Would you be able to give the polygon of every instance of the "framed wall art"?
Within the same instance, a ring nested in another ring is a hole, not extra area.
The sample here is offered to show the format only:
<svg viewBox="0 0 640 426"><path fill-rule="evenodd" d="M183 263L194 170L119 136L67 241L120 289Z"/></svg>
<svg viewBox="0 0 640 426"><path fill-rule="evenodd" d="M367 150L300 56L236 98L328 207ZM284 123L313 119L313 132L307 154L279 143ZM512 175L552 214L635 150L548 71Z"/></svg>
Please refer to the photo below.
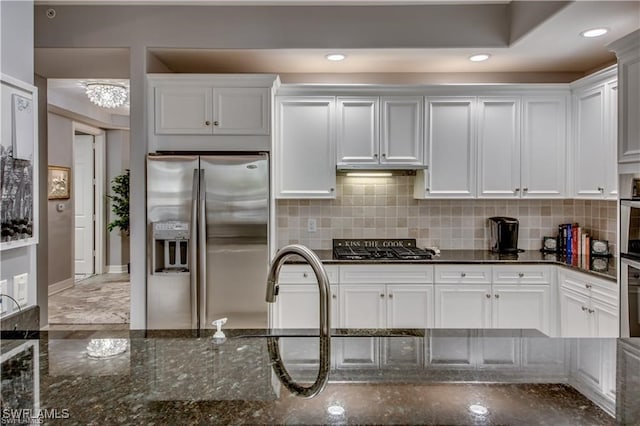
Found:
<svg viewBox="0 0 640 426"><path fill-rule="evenodd" d="M48 194L48 200L69 199L71 195L71 170L69 167L57 166L48 166L48 178L47 182Z"/></svg>

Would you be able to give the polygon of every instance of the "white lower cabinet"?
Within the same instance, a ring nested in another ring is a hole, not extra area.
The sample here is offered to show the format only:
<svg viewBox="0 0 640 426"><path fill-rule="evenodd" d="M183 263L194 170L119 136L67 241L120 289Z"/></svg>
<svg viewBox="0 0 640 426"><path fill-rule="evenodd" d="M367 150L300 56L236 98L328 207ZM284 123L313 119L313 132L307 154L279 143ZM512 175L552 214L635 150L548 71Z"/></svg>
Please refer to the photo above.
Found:
<svg viewBox="0 0 640 426"><path fill-rule="evenodd" d="M550 316L550 285L493 285L493 291L492 314L492 328L536 329L548 335L550 332L549 322Z"/></svg>
<svg viewBox="0 0 640 426"><path fill-rule="evenodd" d="M619 337L618 308L618 287L616 283L605 280L586 274L562 268L559 272L560 296L560 332L562 337Z"/></svg>

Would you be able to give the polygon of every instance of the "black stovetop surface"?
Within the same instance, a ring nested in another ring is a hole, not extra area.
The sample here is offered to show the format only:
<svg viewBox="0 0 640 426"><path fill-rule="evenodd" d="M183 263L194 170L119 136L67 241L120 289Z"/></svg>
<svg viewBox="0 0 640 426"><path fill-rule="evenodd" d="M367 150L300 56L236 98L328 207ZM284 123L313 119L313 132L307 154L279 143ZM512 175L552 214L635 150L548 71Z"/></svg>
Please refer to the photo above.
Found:
<svg viewBox="0 0 640 426"><path fill-rule="evenodd" d="M431 253L423 249L416 247L416 239L333 239L333 258L339 260L423 260L431 258Z"/></svg>

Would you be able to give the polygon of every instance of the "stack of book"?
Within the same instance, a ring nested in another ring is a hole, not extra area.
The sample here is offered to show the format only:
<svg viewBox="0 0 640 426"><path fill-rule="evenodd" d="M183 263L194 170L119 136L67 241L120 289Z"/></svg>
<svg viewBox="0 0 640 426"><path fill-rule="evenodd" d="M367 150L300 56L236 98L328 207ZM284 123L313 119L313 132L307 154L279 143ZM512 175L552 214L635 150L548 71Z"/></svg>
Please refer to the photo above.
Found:
<svg viewBox="0 0 640 426"><path fill-rule="evenodd" d="M590 241L591 237L587 231L580 227L578 223L567 223L558 226L558 253L562 254L568 257L572 257L589 256L590 252Z"/></svg>

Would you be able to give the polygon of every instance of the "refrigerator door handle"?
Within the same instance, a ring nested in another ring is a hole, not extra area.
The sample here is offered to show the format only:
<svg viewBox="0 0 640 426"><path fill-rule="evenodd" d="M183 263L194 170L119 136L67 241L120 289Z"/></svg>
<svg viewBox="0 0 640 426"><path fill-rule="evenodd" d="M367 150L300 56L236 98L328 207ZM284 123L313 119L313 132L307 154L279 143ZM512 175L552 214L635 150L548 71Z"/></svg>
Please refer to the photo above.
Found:
<svg viewBox="0 0 640 426"><path fill-rule="evenodd" d="M198 169L193 169L191 214L190 233L188 261L190 265L190 288L191 310L191 328L194 329L198 328L198 308L197 304L198 298L198 254L198 244L197 240L198 236L198 187L199 183L198 174Z"/></svg>
<svg viewBox="0 0 640 426"><path fill-rule="evenodd" d="M198 266L199 288L199 328L203 329L206 328L206 305L207 301L206 288L207 275L206 266L207 231L206 204L206 193L205 170L200 168L199 179L199 194L198 201L199 205L198 242Z"/></svg>

